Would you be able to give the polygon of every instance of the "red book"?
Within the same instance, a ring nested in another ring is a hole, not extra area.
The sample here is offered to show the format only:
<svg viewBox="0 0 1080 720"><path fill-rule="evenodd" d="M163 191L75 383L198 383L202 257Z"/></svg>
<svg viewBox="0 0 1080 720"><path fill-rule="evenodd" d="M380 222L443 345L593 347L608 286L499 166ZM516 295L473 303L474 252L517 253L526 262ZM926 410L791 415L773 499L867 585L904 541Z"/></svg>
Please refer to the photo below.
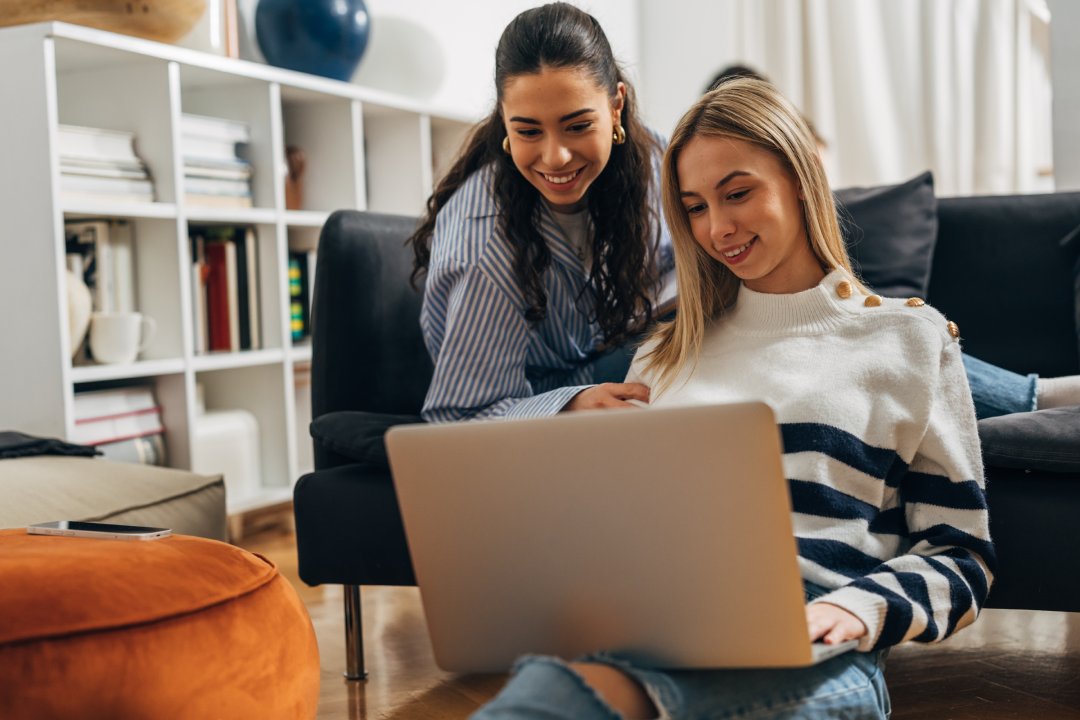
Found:
<svg viewBox="0 0 1080 720"><path fill-rule="evenodd" d="M209 332L209 350L214 351L239 349L232 347L230 325L229 304L229 283L226 254L226 242L210 241L205 244L206 261L208 266L207 289L207 316Z"/></svg>

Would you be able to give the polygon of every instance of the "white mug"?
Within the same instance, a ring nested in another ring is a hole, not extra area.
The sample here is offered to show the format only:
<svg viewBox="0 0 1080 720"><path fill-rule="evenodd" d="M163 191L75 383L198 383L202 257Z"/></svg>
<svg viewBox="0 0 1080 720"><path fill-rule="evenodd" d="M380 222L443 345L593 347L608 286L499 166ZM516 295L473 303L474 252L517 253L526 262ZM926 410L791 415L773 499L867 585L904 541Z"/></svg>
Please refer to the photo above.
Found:
<svg viewBox="0 0 1080 720"><path fill-rule="evenodd" d="M152 340L156 332L156 322L151 318L136 312L94 312L91 318L89 341L91 351L96 362L101 363L133 363L141 351L145 350Z"/></svg>

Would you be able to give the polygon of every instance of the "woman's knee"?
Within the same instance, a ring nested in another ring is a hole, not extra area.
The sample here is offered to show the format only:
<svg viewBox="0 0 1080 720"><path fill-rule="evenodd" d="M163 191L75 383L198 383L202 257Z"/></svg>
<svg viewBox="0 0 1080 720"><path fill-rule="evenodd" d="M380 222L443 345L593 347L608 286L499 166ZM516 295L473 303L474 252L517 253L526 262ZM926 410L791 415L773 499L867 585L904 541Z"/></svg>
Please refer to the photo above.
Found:
<svg viewBox="0 0 1080 720"><path fill-rule="evenodd" d="M581 676L588 685L593 688L606 703L616 710L627 720L648 720L658 717L658 711L640 683L625 673L611 666L600 663L572 663L570 667Z"/></svg>
<svg viewBox="0 0 1080 720"><path fill-rule="evenodd" d="M605 665L590 663L567 663L557 658L535 655L519 661L511 678L498 696L474 715L473 720L522 720L560 718L587 720L642 720L656 717L657 713L648 697L638 683L620 671Z"/></svg>

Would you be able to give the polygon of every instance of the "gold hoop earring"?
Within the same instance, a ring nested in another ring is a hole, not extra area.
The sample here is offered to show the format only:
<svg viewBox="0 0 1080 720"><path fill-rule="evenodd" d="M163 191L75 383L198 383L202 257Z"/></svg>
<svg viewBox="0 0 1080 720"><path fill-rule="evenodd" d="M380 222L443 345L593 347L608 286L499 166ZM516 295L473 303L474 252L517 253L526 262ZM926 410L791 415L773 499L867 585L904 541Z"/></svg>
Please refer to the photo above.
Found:
<svg viewBox="0 0 1080 720"><path fill-rule="evenodd" d="M502 142L502 148L506 154L511 154L511 148L509 138L508 136L505 136Z"/></svg>
<svg viewBox="0 0 1080 720"><path fill-rule="evenodd" d="M624 144L626 140L626 134L625 130L621 124L619 124L614 127L613 134L613 144L618 145Z"/></svg>

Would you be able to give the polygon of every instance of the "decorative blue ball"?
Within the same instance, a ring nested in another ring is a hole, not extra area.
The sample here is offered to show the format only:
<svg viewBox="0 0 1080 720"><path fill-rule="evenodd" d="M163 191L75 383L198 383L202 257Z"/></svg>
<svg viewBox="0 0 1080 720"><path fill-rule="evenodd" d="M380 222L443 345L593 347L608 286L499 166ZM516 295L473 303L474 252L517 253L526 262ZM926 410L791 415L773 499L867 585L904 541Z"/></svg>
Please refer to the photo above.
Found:
<svg viewBox="0 0 1080 720"><path fill-rule="evenodd" d="M255 23L256 35L261 51L269 63L276 66L346 81L351 78L366 48L370 31L370 18L364 0L260 0L256 10Z"/></svg>

